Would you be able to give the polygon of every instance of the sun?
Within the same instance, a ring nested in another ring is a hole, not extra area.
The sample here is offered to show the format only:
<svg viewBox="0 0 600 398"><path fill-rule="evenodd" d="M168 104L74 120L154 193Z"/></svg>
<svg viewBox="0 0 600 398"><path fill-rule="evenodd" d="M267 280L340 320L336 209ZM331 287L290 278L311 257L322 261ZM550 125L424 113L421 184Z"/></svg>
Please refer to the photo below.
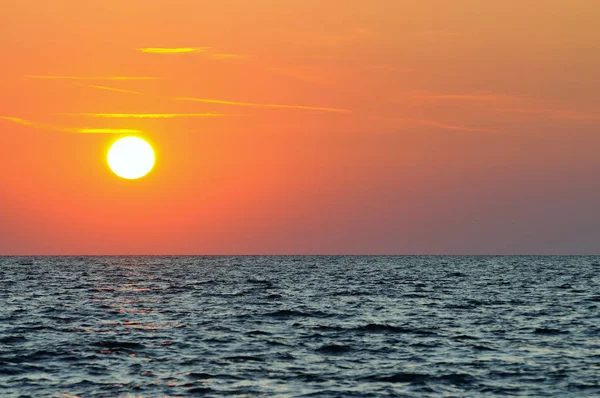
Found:
<svg viewBox="0 0 600 398"><path fill-rule="evenodd" d="M153 169L155 161L155 156L154 151L150 144L141 138L132 136L119 139L109 149L107 158L110 169L118 176L125 179L138 179L148 174Z"/></svg>

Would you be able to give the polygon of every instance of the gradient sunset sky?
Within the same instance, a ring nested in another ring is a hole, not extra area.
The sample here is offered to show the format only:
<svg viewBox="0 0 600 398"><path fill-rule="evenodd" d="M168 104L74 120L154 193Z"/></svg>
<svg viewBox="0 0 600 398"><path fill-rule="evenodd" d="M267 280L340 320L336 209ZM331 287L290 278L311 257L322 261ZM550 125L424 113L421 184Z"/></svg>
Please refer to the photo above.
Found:
<svg viewBox="0 0 600 398"><path fill-rule="evenodd" d="M25 0L3 2L0 23L1 74L0 79L0 254L445 254L600 253L600 2L596 0L373 0L208 0ZM122 135L137 135L151 142L158 156L154 171L137 181L119 179L106 165L107 148Z"/></svg>

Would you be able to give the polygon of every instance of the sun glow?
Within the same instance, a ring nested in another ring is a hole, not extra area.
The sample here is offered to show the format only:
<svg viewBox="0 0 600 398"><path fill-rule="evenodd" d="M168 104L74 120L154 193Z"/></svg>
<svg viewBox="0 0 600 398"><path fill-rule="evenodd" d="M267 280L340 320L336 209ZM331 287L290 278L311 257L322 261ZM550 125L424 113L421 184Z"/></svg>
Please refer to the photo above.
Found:
<svg viewBox="0 0 600 398"><path fill-rule="evenodd" d="M125 179L137 179L143 177L151 171L155 162L155 157L154 152L150 144L140 138L131 136L120 139L113 144L109 150L107 158L110 169L118 176Z"/></svg>

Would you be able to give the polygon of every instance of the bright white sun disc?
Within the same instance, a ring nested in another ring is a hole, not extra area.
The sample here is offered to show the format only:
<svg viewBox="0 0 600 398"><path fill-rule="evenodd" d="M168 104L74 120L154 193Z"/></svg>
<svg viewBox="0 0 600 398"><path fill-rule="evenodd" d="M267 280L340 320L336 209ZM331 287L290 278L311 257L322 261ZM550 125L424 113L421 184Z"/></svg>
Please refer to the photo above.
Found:
<svg viewBox="0 0 600 398"><path fill-rule="evenodd" d="M118 140L112 145L108 153L108 163L111 170L120 177L127 179L137 179L143 177L152 170L155 162L155 157L153 149L147 142L140 138L136 137L126 137Z"/></svg>

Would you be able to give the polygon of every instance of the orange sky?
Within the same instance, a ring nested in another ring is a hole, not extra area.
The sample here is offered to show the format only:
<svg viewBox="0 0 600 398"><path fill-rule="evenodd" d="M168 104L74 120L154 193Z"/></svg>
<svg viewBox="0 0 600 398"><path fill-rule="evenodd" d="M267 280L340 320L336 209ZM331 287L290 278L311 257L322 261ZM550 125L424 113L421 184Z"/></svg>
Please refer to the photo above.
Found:
<svg viewBox="0 0 600 398"><path fill-rule="evenodd" d="M1 74L0 86L0 254L118 254L477 253L600 253L600 3L596 0L521 0L517 1L443 0L267 0L165 0L39 1L4 1L0 21ZM123 129L139 131L157 150L157 165L149 176L133 182L117 178L106 165L106 150Z"/></svg>

